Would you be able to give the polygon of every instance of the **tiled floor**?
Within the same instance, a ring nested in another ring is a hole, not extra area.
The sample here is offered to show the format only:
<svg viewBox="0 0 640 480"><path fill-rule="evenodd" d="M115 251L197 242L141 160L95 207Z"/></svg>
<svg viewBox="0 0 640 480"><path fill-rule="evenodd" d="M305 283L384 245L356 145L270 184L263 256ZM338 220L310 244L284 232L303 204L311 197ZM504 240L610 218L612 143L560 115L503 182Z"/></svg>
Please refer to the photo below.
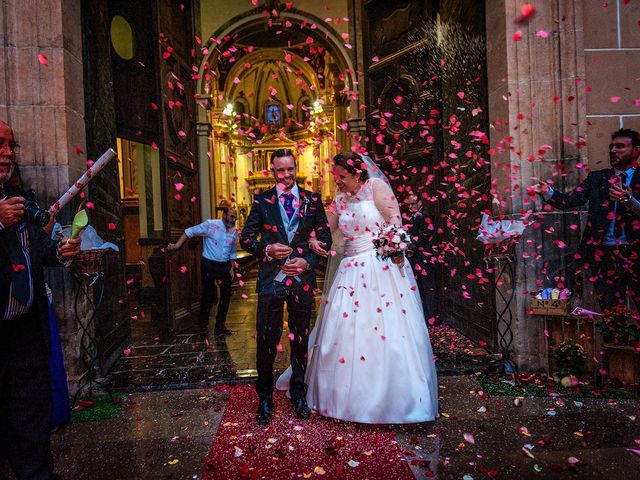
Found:
<svg viewBox="0 0 640 480"><path fill-rule="evenodd" d="M257 296L255 292L255 271L242 287L235 286L227 319L226 326L234 332L231 336L217 337L210 333L206 343L199 337L196 328L165 338L158 333L152 318L148 315L132 323L132 353L127 356L122 356L110 373L115 389L129 391L155 389L195 388L229 382L241 379L250 379L256 377L255 362L256 352L255 329L255 315L257 304ZM278 353L275 364L275 369L282 372L289 363L289 347L285 319L285 325L282 338L283 351ZM215 317L216 307L211 312L211 326ZM248 298L241 298L243 293Z"/></svg>
<svg viewBox="0 0 640 480"><path fill-rule="evenodd" d="M243 287L235 286L226 325L235 333L226 337L215 337L211 334L206 345L198 336L195 329L167 337L160 335L150 315L140 316L132 323L132 353L128 356L122 356L109 374L115 390L128 391L163 390L182 388L196 388L245 379L252 379L256 377L255 362L256 351L255 330L255 315L258 297L255 293L255 281L256 271L251 271ZM442 342L432 341L433 346L456 343L459 348L451 349L447 346L440 351L434 351L438 371L442 374L458 374L474 372L486 365L490 359L485 352L460 335L452 341ZM275 371L283 371L289 364L289 345L285 320L282 342L283 350L276 356ZM446 327L439 327L432 330L432 335L451 335L452 331ZM211 326L215 315L215 306L211 313ZM322 279L318 281L322 288Z"/></svg>

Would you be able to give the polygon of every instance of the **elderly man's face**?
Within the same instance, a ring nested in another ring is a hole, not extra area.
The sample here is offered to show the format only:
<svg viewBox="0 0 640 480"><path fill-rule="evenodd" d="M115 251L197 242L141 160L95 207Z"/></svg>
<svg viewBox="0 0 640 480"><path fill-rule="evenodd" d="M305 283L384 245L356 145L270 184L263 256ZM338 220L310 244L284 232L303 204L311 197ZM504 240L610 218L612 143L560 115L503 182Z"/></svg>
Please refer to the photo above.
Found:
<svg viewBox="0 0 640 480"><path fill-rule="evenodd" d="M15 141L12 129L7 125L1 122L0 123L0 185L4 185L12 176L15 166L15 150L14 152Z"/></svg>

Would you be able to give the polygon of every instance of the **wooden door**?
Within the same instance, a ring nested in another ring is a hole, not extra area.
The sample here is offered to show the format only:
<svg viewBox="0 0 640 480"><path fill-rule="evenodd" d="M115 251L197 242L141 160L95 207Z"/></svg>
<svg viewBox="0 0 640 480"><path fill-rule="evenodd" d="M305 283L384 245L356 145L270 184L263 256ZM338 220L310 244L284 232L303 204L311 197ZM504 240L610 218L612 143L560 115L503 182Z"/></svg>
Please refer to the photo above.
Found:
<svg viewBox="0 0 640 480"><path fill-rule="evenodd" d="M370 150L389 175L401 202L408 191L427 194L426 211L441 232L436 241L440 258L436 274L438 315L475 340L484 340L492 347L496 340L495 320L491 285L469 278L481 271L486 275L482 246L475 240L477 227L476 222L483 210L490 207L488 196L490 187L489 166L477 161L485 146L470 143L469 131L489 129L486 120L477 110L472 114L472 108L460 109L457 92L463 91L482 107L486 105L486 88L483 71L472 71L476 67L464 64L464 45L457 45L455 50L447 45L448 22L460 29L472 29L472 36L484 38L484 10L481 2L462 0L399 0L394 2L371 0L363 3L363 30ZM473 192L473 201L461 201L466 194ZM451 130L456 118L462 122ZM465 151L473 151L471 158L464 155ZM465 84L470 76L473 84Z"/></svg>
<svg viewBox="0 0 640 480"><path fill-rule="evenodd" d="M164 160L164 197L167 240L174 240L181 235L185 228L201 222L199 180L196 153L197 146L194 96L195 88L191 75L193 63L192 52L194 46L192 1L157 0L157 39L158 77L161 100L158 106L161 113L161 133L158 147ZM200 285L200 243L194 242L175 254L170 255L167 262L167 280L169 288L169 328L174 331L181 330L193 324L199 311Z"/></svg>
<svg viewBox="0 0 640 480"><path fill-rule="evenodd" d="M198 172L195 157L196 146L194 88L190 73L192 64L193 32L192 6L190 1L154 0L110 0L109 11L112 24L112 43L113 77L117 132L123 152L133 152L125 155L123 173L132 172L130 176L124 175L124 186L135 185L132 189L124 188L123 199L127 241L128 281L139 282L139 300L152 305L151 313L162 330L178 331L192 324L199 309L200 276L198 246L191 245L175 255L168 256L163 247L179 236L185 228L201 222Z"/></svg>

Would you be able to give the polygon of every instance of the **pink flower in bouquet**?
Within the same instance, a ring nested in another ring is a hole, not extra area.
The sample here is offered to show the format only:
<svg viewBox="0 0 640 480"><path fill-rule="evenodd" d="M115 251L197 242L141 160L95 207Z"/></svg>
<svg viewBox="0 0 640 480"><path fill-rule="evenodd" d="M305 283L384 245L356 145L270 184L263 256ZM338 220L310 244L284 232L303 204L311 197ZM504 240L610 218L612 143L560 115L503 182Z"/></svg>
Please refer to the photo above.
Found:
<svg viewBox="0 0 640 480"><path fill-rule="evenodd" d="M403 255L408 249L411 243L410 237L408 234L402 227L393 225L381 225L379 229L374 234L372 241L377 254L378 258L383 259L391 258Z"/></svg>

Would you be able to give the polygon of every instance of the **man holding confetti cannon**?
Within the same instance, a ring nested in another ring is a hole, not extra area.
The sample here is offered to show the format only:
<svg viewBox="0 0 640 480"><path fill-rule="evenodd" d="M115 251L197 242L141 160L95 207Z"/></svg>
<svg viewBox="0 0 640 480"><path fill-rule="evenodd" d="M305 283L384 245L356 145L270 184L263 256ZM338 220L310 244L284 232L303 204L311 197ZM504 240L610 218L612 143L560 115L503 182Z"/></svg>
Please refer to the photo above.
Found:
<svg viewBox="0 0 640 480"><path fill-rule="evenodd" d="M39 208L32 199L25 199L25 192L13 189L7 183L15 169L17 144L12 129L7 123L0 121L0 313L2 317L0 329L0 443L5 450L12 468L19 479L55 479L50 443L51 394L49 364L49 327L48 308L43 269L44 266L68 266L80 250L80 238L54 241L42 230L50 221L50 213Z"/></svg>

